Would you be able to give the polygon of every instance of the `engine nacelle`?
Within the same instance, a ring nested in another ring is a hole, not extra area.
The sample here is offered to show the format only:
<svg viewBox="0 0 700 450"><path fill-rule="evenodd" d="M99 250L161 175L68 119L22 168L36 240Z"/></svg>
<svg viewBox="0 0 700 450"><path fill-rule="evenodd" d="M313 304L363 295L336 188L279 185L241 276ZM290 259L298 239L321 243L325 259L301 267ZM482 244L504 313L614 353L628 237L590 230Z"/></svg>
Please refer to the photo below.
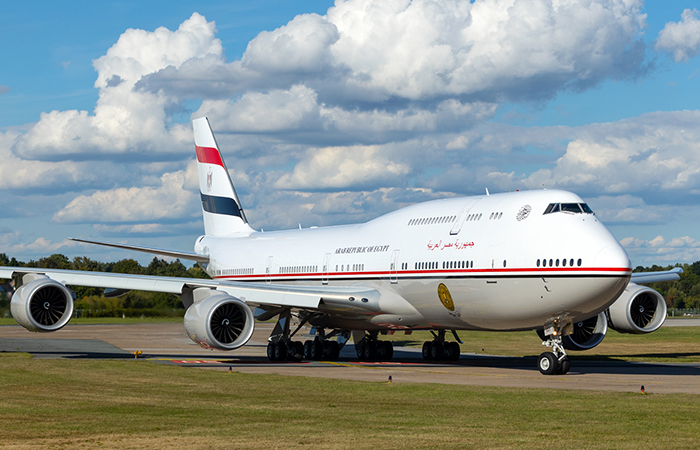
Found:
<svg viewBox="0 0 700 450"><path fill-rule="evenodd" d="M568 350L580 351L585 350L592 349L603 341L607 331L607 318L604 311L595 316L585 320L573 323L573 329L572 334L563 336L562 340L564 347Z"/></svg>
<svg viewBox="0 0 700 450"><path fill-rule="evenodd" d="M656 291L648 287L638 285L630 282L622 295L610 306L608 315L610 328L622 333L640 334L653 332L662 326L666 318L667 310L665 299Z"/></svg>
<svg viewBox="0 0 700 450"><path fill-rule="evenodd" d="M27 330L35 332L51 332L59 330L68 323L72 316L74 305L71 291L64 285L43 275L37 274L28 274L23 277L23 284L13 295L10 302L10 307L13 318Z"/></svg>
<svg viewBox="0 0 700 450"><path fill-rule="evenodd" d="M199 288L194 291L194 303L187 309L184 319L185 330L190 338L200 346L207 349L232 350L243 346L250 338L254 330L254 318L251 309L241 300L225 293L207 288Z"/></svg>

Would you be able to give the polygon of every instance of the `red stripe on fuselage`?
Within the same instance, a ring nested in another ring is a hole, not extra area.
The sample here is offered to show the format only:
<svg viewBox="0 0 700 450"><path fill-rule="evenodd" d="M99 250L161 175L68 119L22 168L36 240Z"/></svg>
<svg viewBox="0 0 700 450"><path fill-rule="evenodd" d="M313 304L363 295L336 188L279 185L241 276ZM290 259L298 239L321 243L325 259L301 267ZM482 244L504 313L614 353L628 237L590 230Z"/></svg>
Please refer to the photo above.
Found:
<svg viewBox="0 0 700 450"><path fill-rule="evenodd" d="M223 162L218 150L216 148L206 147L202 147L196 146L196 154L198 162L202 163L206 163L218 165L223 167Z"/></svg>
<svg viewBox="0 0 700 450"><path fill-rule="evenodd" d="M395 272L383 271L351 272L331 272L325 275L320 272L277 274L230 275L213 276L214 279L248 280L255 279L288 279L286 281L308 277L314 277L325 276L331 278L344 278L348 276L379 277L395 276L399 278L403 275L423 275L453 277L457 275L467 275L483 277L493 274L516 274L529 272L528 276L540 276L546 273L560 274L568 272L576 274L587 271L589 275L599 274L605 276L617 275L622 276L631 274L630 268L602 267L596 268L576 267L574 268L516 268L494 269L455 269L399 270Z"/></svg>

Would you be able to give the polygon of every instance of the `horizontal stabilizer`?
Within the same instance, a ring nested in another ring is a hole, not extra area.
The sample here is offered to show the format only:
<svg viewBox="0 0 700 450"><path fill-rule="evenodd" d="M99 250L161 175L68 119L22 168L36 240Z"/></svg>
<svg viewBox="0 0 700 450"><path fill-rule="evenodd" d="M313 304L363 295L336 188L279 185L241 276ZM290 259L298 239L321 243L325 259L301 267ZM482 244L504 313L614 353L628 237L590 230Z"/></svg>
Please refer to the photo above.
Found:
<svg viewBox="0 0 700 450"><path fill-rule="evenodd" d="M199 262L205 263L209 263L209 256L195 253L183 252L159 249L136 246L123 244L103 242L87 240L75 238L67 238L73 241L110 247L136 251L168 257L177 258Z"/></svg>

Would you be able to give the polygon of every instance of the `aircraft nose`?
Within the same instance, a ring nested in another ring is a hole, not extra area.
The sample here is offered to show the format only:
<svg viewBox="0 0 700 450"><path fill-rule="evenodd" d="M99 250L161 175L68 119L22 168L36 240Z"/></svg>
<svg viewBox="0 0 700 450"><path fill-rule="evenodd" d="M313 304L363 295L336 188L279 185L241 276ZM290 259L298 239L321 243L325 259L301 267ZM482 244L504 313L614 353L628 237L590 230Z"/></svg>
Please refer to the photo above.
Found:
<svg viewBox="0 0 700 450"><path fill-rule="evenodd" d="M618 243L607 245L600 250L596 256L594 261L595 267L616 268L627 268L631 270L631 262L624 248Z"/></svg>

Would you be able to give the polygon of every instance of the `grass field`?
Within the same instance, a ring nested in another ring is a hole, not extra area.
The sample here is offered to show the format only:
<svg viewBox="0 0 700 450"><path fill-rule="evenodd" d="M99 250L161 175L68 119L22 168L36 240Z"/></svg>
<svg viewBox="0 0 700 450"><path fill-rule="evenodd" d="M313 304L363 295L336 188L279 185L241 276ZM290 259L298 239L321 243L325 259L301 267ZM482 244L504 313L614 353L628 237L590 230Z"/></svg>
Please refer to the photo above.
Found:
<svg viewBox="0 0 700 450"><path fill-rule="evenodd" d="M255 448L393 449L404 448L486 448L579 449L698 448L700 444L700 397L691 395L646 395L626 393L473 387L423 384L376 383L220 372L163 365L142 361L37 360L22 354L0 354L0 384L3 390L0 405L0 448L166 448L170 449Z"/></svg>
<svg viewBox="0 0 700 450"><path fill-rule="evenodd" d="M183 317L153 317L137 318L129 317L125 318L109 317L105 317L103 318L74 318L70 320L70 325L99 324L126 324L149 323L179 323L183 321ZM6 318L0 318L0 326L4 326L17 325L17 323L11 316Z"/></svg>

